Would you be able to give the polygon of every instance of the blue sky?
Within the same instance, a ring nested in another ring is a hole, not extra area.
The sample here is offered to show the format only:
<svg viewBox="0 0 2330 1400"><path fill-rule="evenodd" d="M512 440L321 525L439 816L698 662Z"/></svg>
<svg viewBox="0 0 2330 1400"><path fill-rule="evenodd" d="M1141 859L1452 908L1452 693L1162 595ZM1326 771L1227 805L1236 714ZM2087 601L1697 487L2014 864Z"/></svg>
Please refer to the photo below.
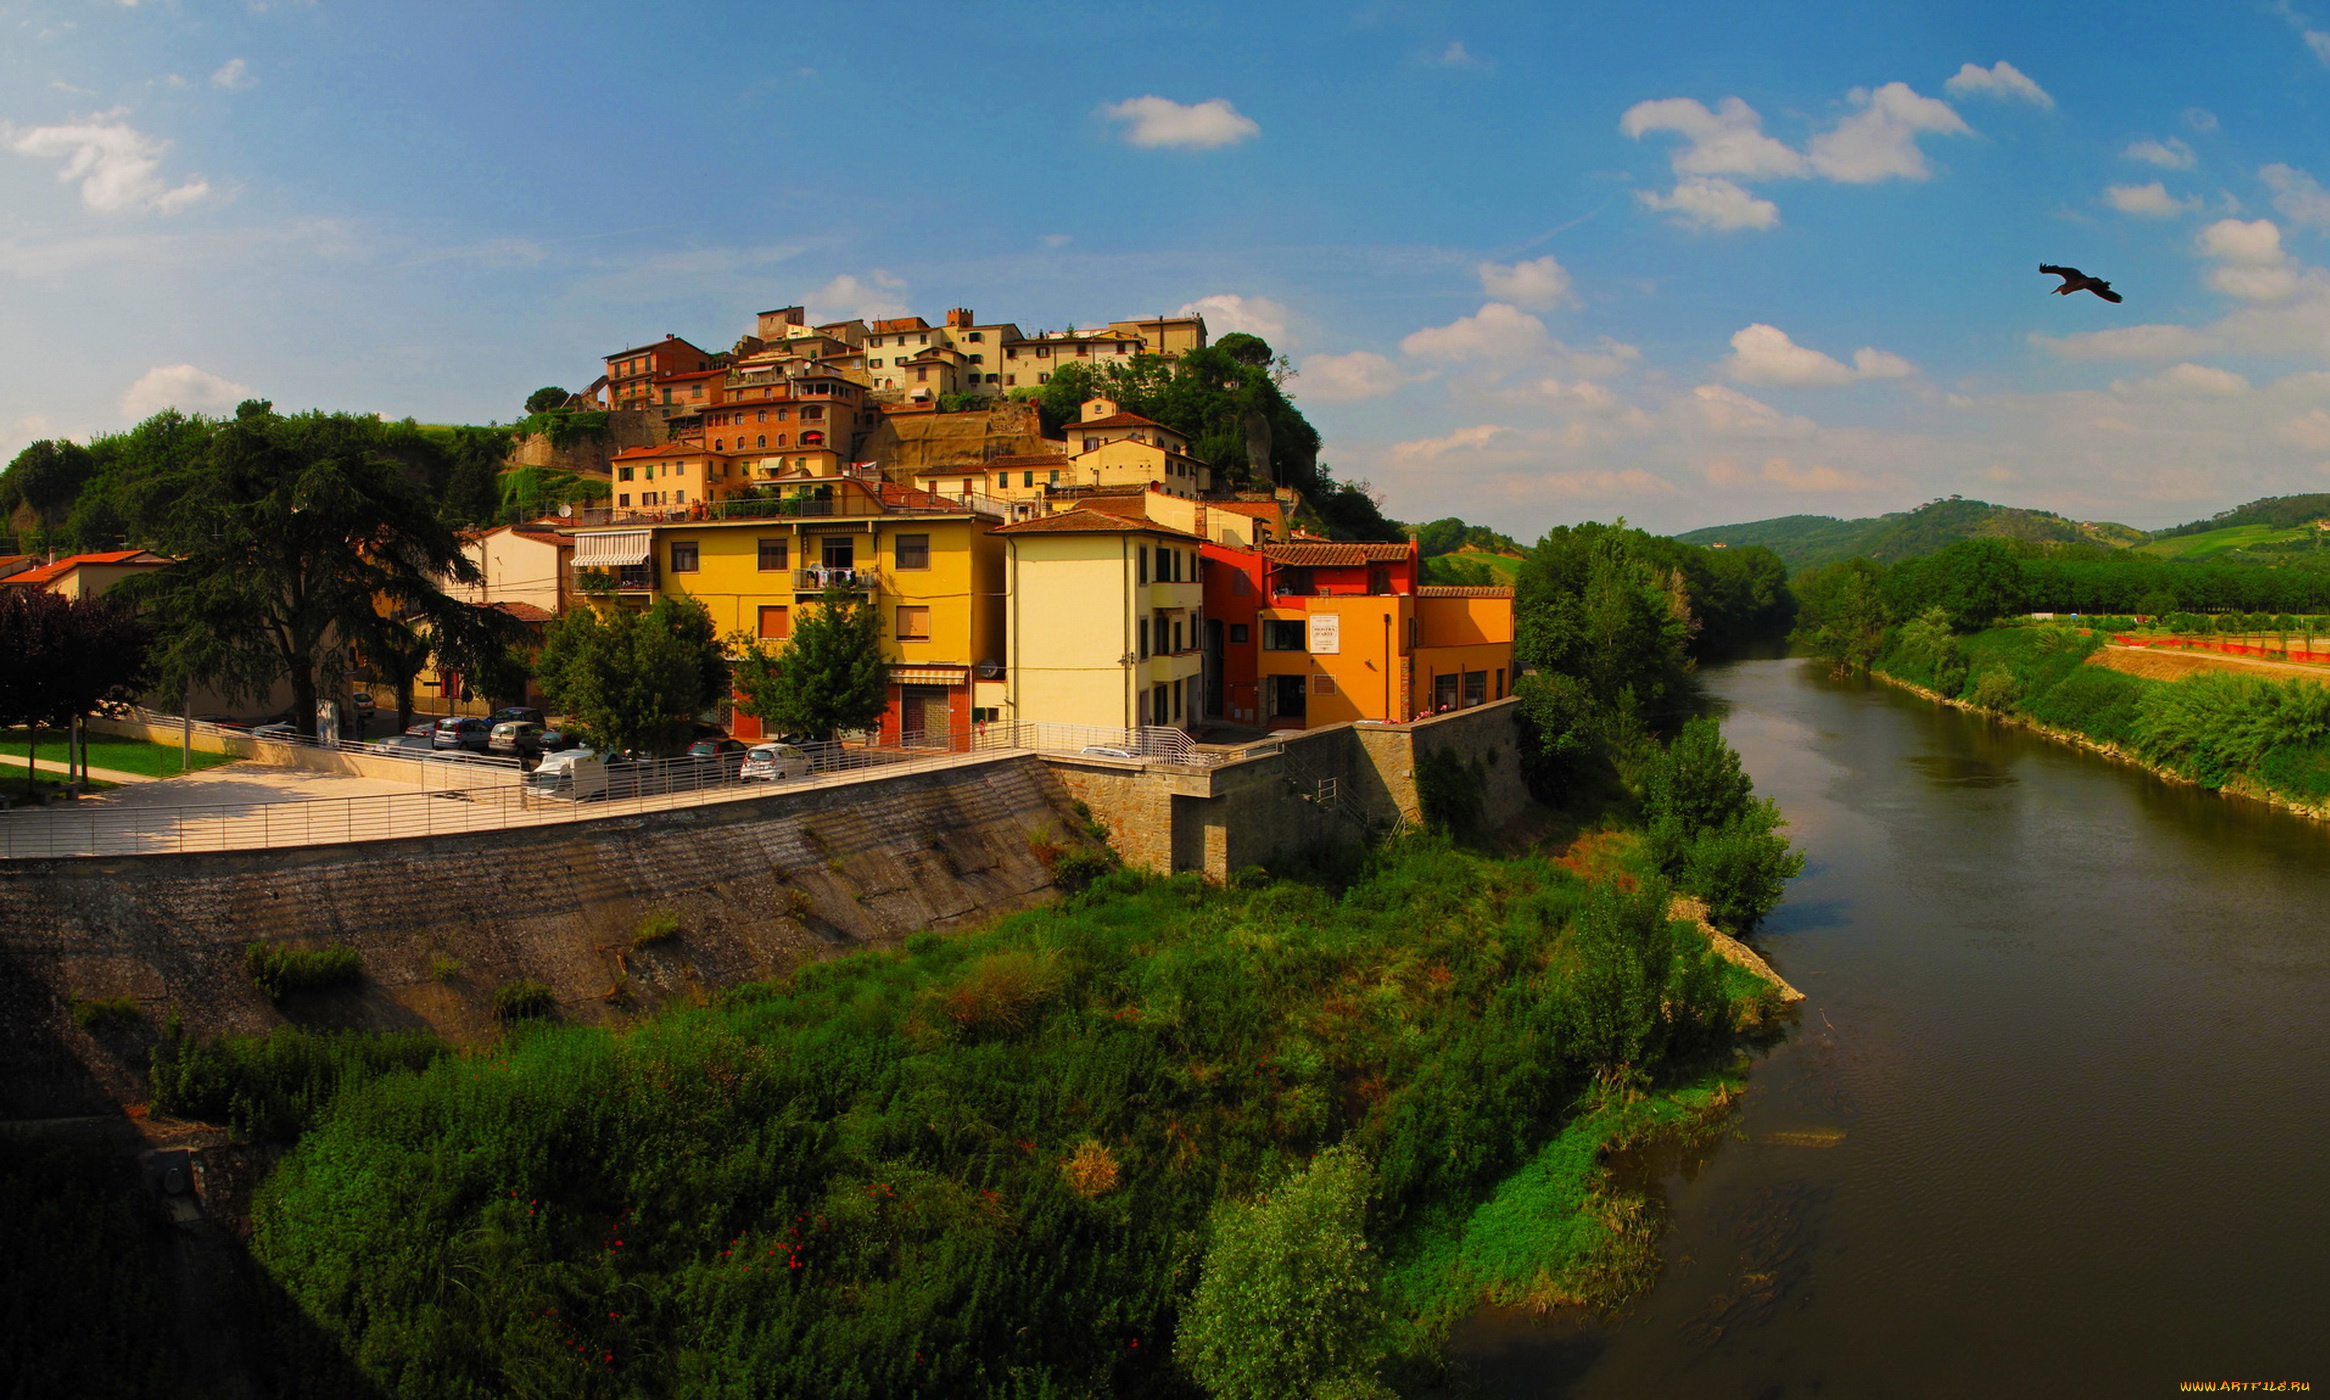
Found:
<svg viewBox="0 0 2330 1400"><path fill-rule="evenodd" d="M670 331L725 347L765 308L804 300L821 315L972 309L1034 329L1200 306L1215 330L1256 329L1286 353L1337 474L1374 483L1398 518L1459 514L1529 537L1553 523L1619 515L1660 530L1799 512L1870 514L1956 493L2157 527L2265 494L2330 488L2330 71L2330 0L2196 4L1013 5L633 6L162 0L0 0L0 319L17 349L0 387L0 454L36 437L117 429L165 403L216 411L245 396L441 421L508 420L533 387L588 382L604 353ZM2126 303L2049 296L2038 262L2069 263L2114 281Z"/></svg>

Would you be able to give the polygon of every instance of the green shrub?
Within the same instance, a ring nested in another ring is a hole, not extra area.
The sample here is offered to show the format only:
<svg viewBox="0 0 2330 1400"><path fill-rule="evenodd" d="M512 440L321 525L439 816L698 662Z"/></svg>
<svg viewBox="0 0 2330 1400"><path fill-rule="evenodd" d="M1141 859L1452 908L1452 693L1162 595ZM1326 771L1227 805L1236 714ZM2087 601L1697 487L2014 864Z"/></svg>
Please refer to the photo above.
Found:
<svg viewBox="0 0 2330 1400"><path fill-rule="evenodd" d="M298 993L339 989L360 982L364 973L360 957L354 949L339 944L319 949L302 949L280 944L252 943L245 947L244 967L254 984L272 1001L280 1002Z"/></svg>
<svg viewBox="0 0 2330 1400"><path fill-rule="evenodd" d="M667 910L654 912L641 920L633 933L630 944L633 949L642 949L655 944L676 939L682 931L681 921L675 913Z"/></svg>
<svg viewBox="0 0 2330 1400"><path fill-rule="evenodd" d="M1775 828L1783 824L1775 805L1759 801L1723 827L1703 833L1690 846L1679 884L1707 904L1709 921L1728 932L1746 935L1780 902L1787 882L1802 872L1805 857L1791 850Z"/></svg>
<svg viewBox="0 0 2330 1400"><path fill-rule="evenodd" d="M551 990L543 983L532 980L519 980L498 987L493 994L491 1006L493 1017L506 1023L537 1019L549 1019L556 1015L557 1003Z"/></svg>
<svg viewBox="0 0 2330 1400"><path fill-rule="evenodd" d="M1377 1264L1363 1228L1373 1175L1365 1159L1347 1146L1323 1151L1302 1171L1259 1200L1223 1209L1175 1342L1176 1357L1193 1379L1219 1400L1290 1400L1294 1397L1392 1395L1375 1380L1382 1313L1375 1283Z"/></svg>
<svg viewBox="0 0 2330 1400"><path fill-rule="evenodd" d="M2005 713L2013 709L2021 696L2021 685L2012 670L2002 663L1993 663L1981 671L1975 678L1967 699L1976 707L1992 713Z"/></svg>
<svg viewBox="0 0 2330 1400"><path fill-rule="evenodd" d="M2023 702L2024 711L2042 724L2083 734L2104 743L2123 744L2130 742L2141 696L2155 683L2101 666L2081 665L2052 687L2032 691Z"/></svg>
<svg viewBox="0 0 2330 1400"><path fill-rule="evenodd" d="M125 1027L139 1023L144 1017L139 999L129 996L87 999L74 998L71 1003L71 1013L75 1023L84 1029L94 1032Z"/></svg>
<svg viewBox="0 0 2330 1400"><path fill-rule="evenodd" d="M1108 852L1083 849L1069 849L1056 856L1052 863L1053 881L1063 890L1071 894L1083 892L1116 867L1117 862Z"/></svg>
<svg viewBox="0 0 2330 1400"><path fill-rule="evenodd" d="M1476 835L1483 824L1485 816L1485 766L1477 762L1468 764L1451 747L1441 746L1430 749L1416 764L1415 777L1419 808L1426 823L1462 839Z"/></svg>
<svg viewBox="0 0 2330 1400"><path fill-rule="evenodd" d="M464 969L465 964L462 960L446 955L432 956L429 967L429 973L432 979L441 983L449 981Z"/></svg>
<svg viewBox="0 0 2330 1400"><path fill-rule="evenodd" d="M171 1036L153 1050L148 1077L155 1107L174 1116L225 1124L242 1136L288 1141L302 1132L337 1094L391 1072L420 1070L448 1051L431 1033L368 1034L350 1031L323 1033L282 1026L269 1034L199 1042Z"/></svg>

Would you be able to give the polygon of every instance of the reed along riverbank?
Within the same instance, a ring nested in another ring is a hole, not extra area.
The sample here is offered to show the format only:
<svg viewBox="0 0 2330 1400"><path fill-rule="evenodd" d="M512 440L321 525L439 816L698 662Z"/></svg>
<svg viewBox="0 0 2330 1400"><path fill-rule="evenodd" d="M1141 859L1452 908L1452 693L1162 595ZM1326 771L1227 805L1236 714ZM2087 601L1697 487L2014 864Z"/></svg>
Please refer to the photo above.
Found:
<svg viewBox="0 0 2330 1400"><path fill-rule="evenodd" d="M1912 624L1897 630L1871 674L1948 703L2027 725L2047 735L2146 767L2159 775L2270 802L2317 818L2330 820L2330 685L2307 679L2210 669L2165 681L2100 664L2106 637L2055 624L1994 628L1958 638Z"/></svg>

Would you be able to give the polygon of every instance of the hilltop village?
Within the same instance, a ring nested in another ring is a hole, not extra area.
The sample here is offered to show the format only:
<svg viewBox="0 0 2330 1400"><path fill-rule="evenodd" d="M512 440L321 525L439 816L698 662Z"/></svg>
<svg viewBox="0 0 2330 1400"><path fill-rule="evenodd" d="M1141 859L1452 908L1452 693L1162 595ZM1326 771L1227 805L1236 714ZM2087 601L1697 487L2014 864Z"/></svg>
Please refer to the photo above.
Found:
<svg viewBox="0 0 2330 1400"><path fill-rule="evenodd" d="M604 571L623 607L682 597L705 605L721 633L781 643L820 594L838 586L878 603L892 688L884 740L962 732L997 720L1127 727L1297 729L1352 720L1401 721L1504 699L1514 682L1510 588L1425 585L1416 542L1338 542L1310 529L1300 488L1271 480L1266 449L1237 483L1194 454L1190 435L1094 394L1049 436L1030 396L1066 368L1169 362L1209 344L1200 316L1111 321L1105 330L1034 333L953 309L936 326L920 317L811 324L800 306L764 312L730 350L711 352L675 335L615 352L571 408L606 412L608 451L580 471L603 479L604 496L553 518L487 531L469 546L485 577L474 598L544 620L573 605L577 572ZM736 737L760 738L757 720L734 715Z"/></svg>

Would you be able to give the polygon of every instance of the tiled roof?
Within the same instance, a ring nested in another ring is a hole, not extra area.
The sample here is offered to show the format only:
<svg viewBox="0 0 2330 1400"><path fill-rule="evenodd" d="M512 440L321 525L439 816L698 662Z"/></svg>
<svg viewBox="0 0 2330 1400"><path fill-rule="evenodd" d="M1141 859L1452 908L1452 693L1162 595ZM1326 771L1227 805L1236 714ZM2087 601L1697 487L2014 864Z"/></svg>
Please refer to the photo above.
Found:
<svg viewBox="0 0 2330 1400"><path fill-rule="evenodd" d="M1080 508L1075 510L1030 519L996 528L992 533L1004 534L1071 533L1158 533L1186 539L1198 538L1185 532L1142 518L1123 517Z"/></svg>
<svg viewBox="0 0 2330 1400"><path fill-rule="evenodd" d="M1283 507L1276 501L1219 500L1209 499L1204 502L1209 508L1220 509L1251 516L1278 516L1283 514Z"/></svg>
<svg viewBox="0 0 2330 1400"><path fill-rule="evenodd" d="M870 333L885 334L899 332L927 330L931 328L922 317L910 317L879 320L872 322L869 328Z"/></svg>
<svg viewBox="0 0 2330 1400"><path fill-rule="evenodd" d="M1516 595L1512 586L1463 586L1431 585L1420 586L1415 590L1416 596L1425 597L1511 598Z"/></svg>
<svg viewBox="0 0 2330 1400"><path fill-rule="evenodd" d="M33 566L33 555L6 555L0 557L0 577L4 577L24 570Z"/></svg>
<svg viewBox="0 0 2330 1400"><path fill-rule="evenodd" d="M1273 563L1295 567L1350 567L1382 562L1396 562L1410 559L1412 545L1407 544L1371 543L1299 542L1266 546L1262 551Z"/></svg>
<svg viewBox="0 0 2330 1400"><path fill-rule="evenodd" d="M699 444L673 442L661 447L641 447L626 449L615 454L613 460L637 460L645 458L681 455L725 455L715 453Z"/></svg>
<svg viewBox="0 0 2330 1400"><path fill-rule="evenodd" d="M121 551L81 554L64 557L51 563L6 576L5 582L12 585L43 586L84 565L114 565L130 563L168 564L171 560L137 549Z"/></svg>
<svg viewBox="0 0 2330 1400"><path fill-rule="evenodd" d="M495 609L521 622L534 623L544 623L555 620L555 614L536 605L520 601L504 601L488 605Z"/></svg>
<svg viewBox="0 0 2330 1400"><path fill-rule="evenodd" d="M1164 428L1179 435L1178 431L1143 416L1127 412L1119 412L1098 419L1083 421L1070 425L1071 430L1084 429L1153 426Z"/></svg>

